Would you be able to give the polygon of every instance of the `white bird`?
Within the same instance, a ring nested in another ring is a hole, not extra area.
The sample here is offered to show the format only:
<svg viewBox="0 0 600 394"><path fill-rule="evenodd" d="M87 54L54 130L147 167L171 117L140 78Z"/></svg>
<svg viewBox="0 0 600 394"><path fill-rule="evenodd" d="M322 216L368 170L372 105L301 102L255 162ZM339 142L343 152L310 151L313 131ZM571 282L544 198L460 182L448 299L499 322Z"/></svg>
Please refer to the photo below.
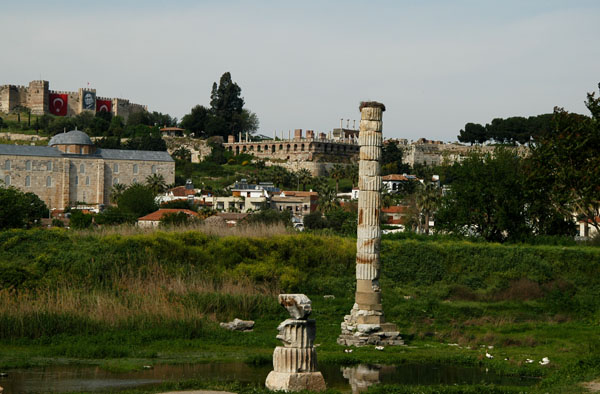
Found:
<svg viewBox="0 0 600 394"><path fill-rule="evenodd" d="M526 359L526 363L532 363L535 361L531 359Z"/></svg>
<svg viewBox="0 0 600 394"><path fill-rule="evenodd" d="M548 362L550 362L548 357L544 357L539 363L541 365L546 365L550 363Z"/></svg>
<svg viewBox="0 0 600 394"><path fill-rule="evenodd" d="M486 350L486 358L491 359L495 358L492 356L494 355L489 354Z"/></svg>
<svg viewBox="0 0 600 394"><path fill-rule="evenodd" d="M375 349L378 350L382 350L385 348L382 346L376 346Z"/></svg>
<svg viewBox="0 0 600 394"><path fill-rule="evenodd" d="M344 352L347 353L352 353L353 351L353 349L344 349Z"/></svg>

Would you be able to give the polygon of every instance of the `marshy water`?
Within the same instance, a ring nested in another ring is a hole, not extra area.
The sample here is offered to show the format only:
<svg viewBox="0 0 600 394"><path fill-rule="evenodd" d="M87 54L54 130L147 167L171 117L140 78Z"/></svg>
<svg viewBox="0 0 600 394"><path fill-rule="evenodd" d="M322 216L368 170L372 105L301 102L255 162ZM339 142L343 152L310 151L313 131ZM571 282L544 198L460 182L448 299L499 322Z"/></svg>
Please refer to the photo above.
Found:
<svg viewBox="0 0 600 394"><path fill-rule="evenodd" d="M168 381L192 379L204 379L211 381L254 383L263 385L272 366L253 366L240 362L232 363L190 364L170 365L156 365L152 369L130 372L109 372L98 367L82 366L55 366L40 368L9 370L7 376L0 378L0 386L4 387L4 394L36 392L102 391L141 387ZM343 366L335 364L320 364L319 369L323 374L328 387L348 392L358 393L367 389L370 385L379 383L386 384L426 385L433 384L468 384L491 383L498 385L526 386L535 384L539 379L499 375L483 368L447 365L402 364L397 366L389 365L365 365Z"/></svg>

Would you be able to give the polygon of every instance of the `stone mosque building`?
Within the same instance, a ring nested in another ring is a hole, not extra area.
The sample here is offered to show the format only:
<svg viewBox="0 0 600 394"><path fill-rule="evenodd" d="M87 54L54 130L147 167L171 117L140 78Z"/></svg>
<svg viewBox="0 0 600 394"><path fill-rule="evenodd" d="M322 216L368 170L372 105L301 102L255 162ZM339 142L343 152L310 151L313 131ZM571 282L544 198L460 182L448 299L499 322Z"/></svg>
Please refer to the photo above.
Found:
<svg viewBox="0 0 600 394"><path fill-rule="evenodd" d="M97 148L86 133L74 130L58 134L51 138L47 146L8 145L0 144L0 179L6 186L13 186L24 192L32 192L39 196L50 209L65 209L72 203L78 202L97 207L109 204L111 187L117 183L127 185L138 182L143 184L147 176L154 174L161 174L168 185L174 183L175 173L175 162L167 152L108 149Z"/></svg>

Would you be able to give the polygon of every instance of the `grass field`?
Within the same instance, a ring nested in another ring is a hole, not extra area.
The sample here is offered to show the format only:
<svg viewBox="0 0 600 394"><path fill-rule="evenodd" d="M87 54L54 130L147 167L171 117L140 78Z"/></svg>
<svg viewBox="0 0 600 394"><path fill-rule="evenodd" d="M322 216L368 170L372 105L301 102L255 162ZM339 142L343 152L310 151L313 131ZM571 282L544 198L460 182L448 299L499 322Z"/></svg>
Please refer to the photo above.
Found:
<svg viewBox="0 0 600 394"><path fill-rule="evenodd" d="M578 383L600 377L600 338L598 334L600 277L600 249L586 246L504 245L447 240L389 239L382 243L383 276L382 280L384 309L388 320L397 324L408 346L376 350L369 346L347 354L335 341L340 332L340 323L353 305L354 239L303 234L265 233L263 237L251 237L252 231L208 235L195 231L116 234L57 230L15 230L0 232L0 369L62 363L89 363L115 370L139 369L148 364L229 361L242 361L255 364L270 363L273 348L278 345L276 326L288 316L275 300L279 291L304 292L312 299L317 328L319 362L400 364L410 362L483 366L503 374L541 377L540 382L529 392L582 392ZM388 387L373 387L370 392L518 392L522 387ZM257 321L253 333L228 332L217 325L236 317ZM217 383L191 381L166 383L156 389L226 387ZM237 386L237 392L262 392L259 388ZM538 364L543 357L551 359L548 365ZM323 298L331 293L336 299Z"/></svg>

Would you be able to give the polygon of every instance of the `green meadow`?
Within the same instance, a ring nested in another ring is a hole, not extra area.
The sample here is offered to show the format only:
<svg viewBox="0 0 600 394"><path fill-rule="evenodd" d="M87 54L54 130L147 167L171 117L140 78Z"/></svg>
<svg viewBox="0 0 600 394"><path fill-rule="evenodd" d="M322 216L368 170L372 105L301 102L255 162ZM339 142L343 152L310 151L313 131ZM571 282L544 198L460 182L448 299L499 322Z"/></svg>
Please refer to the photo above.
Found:
<svg viewBox="0 0 600 394"><path fill-rule="evenodd" d="M408 346L386 348L380 352L369 346L347 353L336 342L341 322L353 305L355 239L313 234L272 234L257 230L243 235L209 234L198 231L174 231L107 233L33 229L0 232L0 369L66 364L89 364L116 371L141 369L143 365L237 361L265 365L270 363L273 348L278 345L276 327L288 314L275 301L280 292L302 292L312 298L320 363L356 364L361 363L395 364L412 363L481 366L501 374L539 377L539 383L525 389L529 392L582 392L580 383L600 377L600 337L597 330L600 317L600 247L571 245L506 245L442 238L385 236L381 246L383 303L387 319L397 324ZM524 387L466 386L371 386L369 393L421 392L430 393L477 392L522 392ZM243 392L264 392L262 388L194 380L164 383L151 390L219 388ZM229 332L218 325L235 317L257 321L253 333ZM547 366L539 363L546 356L551 361Z"/></svg>

